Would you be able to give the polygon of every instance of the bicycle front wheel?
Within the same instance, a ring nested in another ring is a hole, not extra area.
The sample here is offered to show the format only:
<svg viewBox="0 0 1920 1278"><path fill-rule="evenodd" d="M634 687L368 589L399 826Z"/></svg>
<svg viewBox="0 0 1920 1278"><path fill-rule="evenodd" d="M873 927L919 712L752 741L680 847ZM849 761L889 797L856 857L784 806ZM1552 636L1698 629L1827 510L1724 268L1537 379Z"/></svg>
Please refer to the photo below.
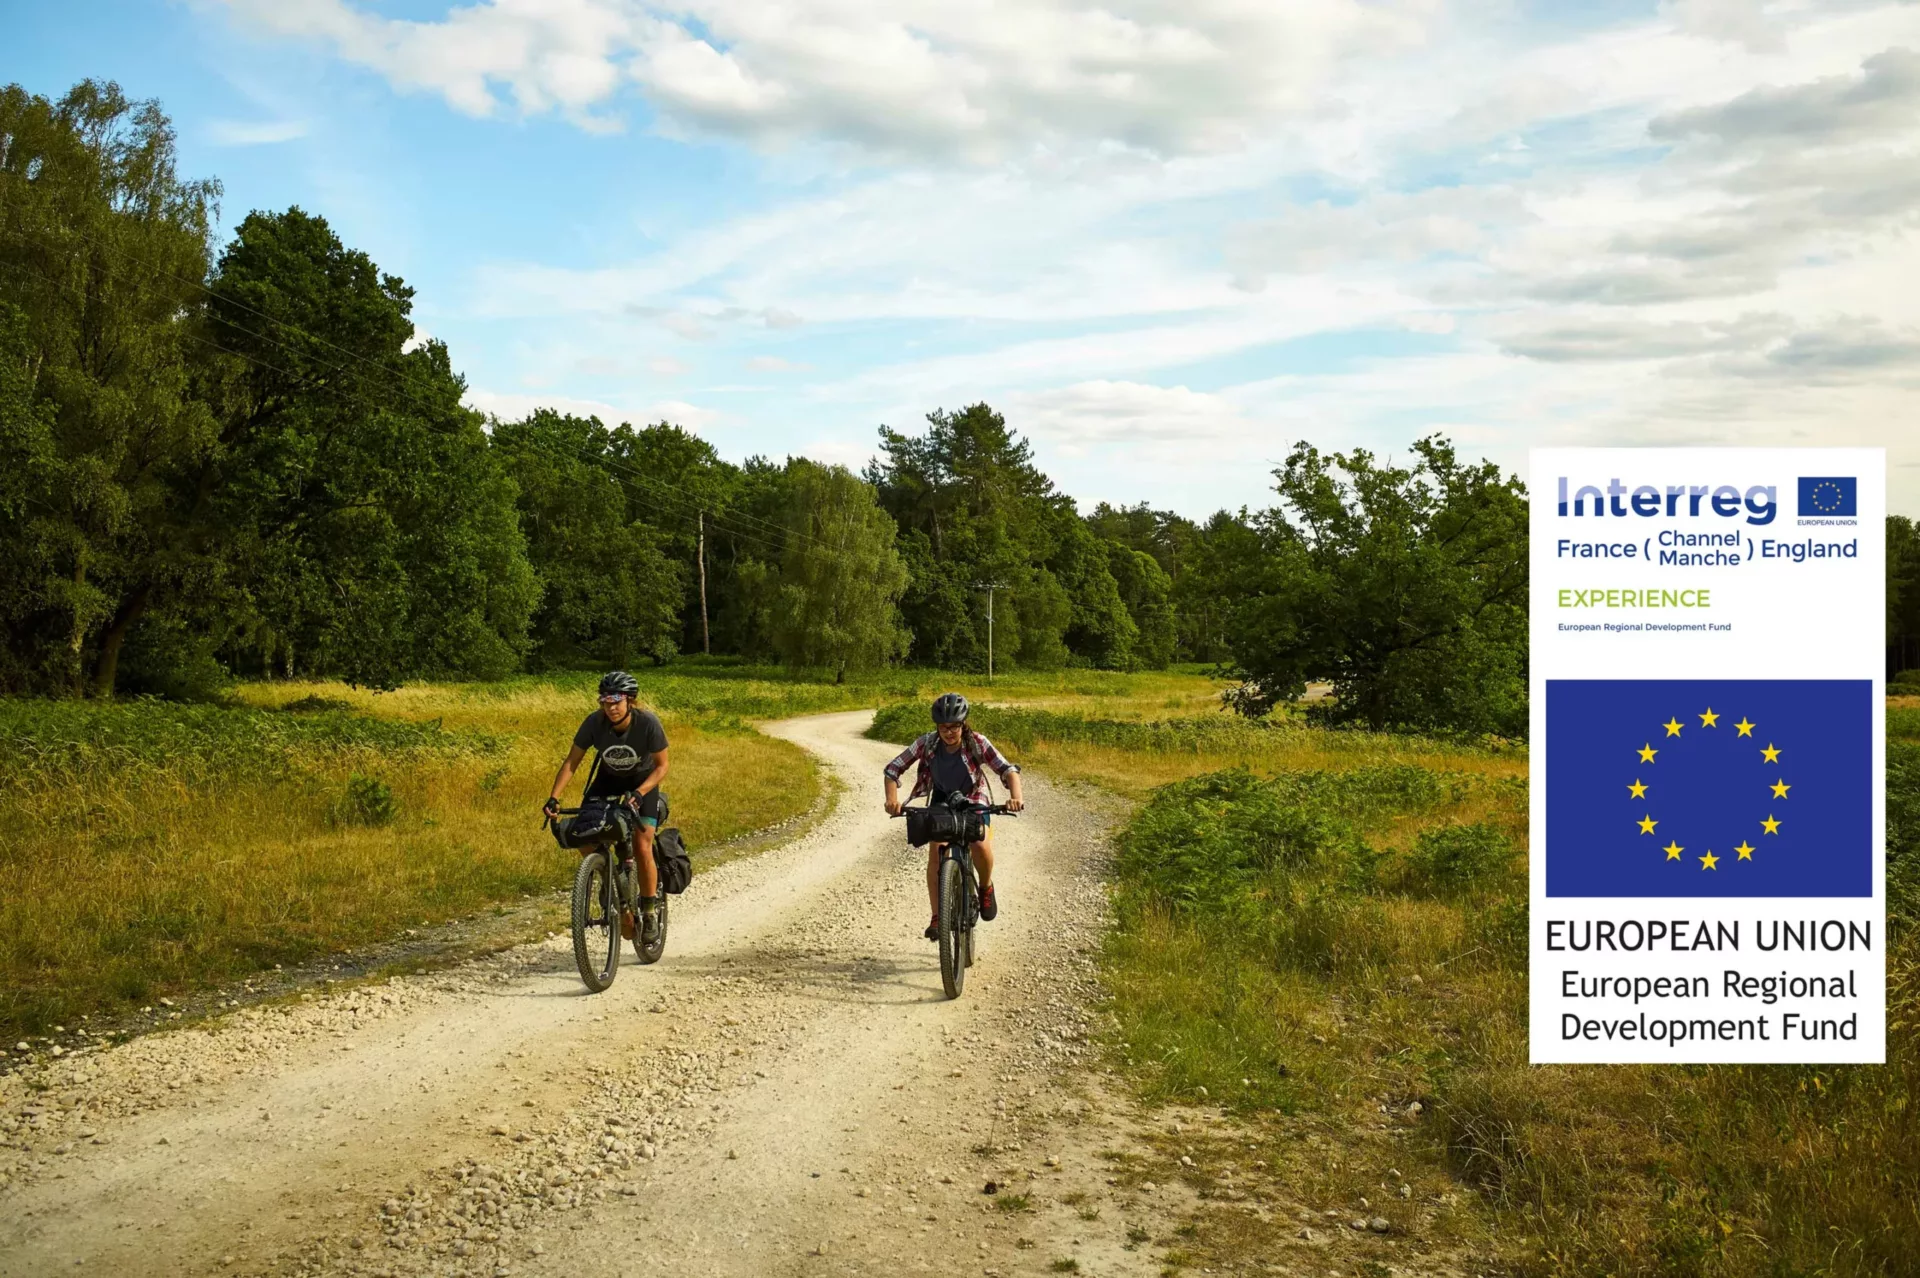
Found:
<svg viewBox="0 0 1920 1278"><path fill-rule="evenodd" d="M946 995L950 998L958 998L963 990L966 966L963 948L966 942L965 929L964 877L959 862L949 857L942 861L940 880L940 901L938 933L942 979Z"/></svg>
<svg viewBox="0 0 1920 1278"><path fill-rule="evenodd" d="M603 992L614 982L621 956L620 906L608 856L602 849L583 856L576 874L572 900L572 930L576 962L582 980L593 993Z"/></svg>

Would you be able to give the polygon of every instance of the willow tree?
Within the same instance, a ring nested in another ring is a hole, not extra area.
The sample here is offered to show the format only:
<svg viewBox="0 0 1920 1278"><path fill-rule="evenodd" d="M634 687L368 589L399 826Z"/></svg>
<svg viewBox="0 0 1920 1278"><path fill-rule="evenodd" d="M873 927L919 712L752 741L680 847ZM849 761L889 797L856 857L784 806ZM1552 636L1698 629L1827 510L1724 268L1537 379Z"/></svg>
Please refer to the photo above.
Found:
<svg viewBox="0 0 1920 1278"><path fill-rule="evenodd" d="M836 682L843 682L847 671L873 668L904 654L911 640L899 616L898 603L907 586L907 568L895 546L896 524L877 503L875 490L845 469L796 459L788 463L786 525L773 620L773 642L786 664L834 669Z"/></svg>

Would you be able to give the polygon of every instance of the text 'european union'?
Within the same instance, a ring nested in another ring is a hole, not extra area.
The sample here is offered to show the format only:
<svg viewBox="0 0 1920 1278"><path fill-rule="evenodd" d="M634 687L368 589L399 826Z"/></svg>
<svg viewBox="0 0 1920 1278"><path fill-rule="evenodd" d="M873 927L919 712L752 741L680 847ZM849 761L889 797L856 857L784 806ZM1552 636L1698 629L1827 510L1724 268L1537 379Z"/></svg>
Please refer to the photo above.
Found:
<svg viewBox="0 0 1920 1278"><path fill-rule="evenodd" d="M1546 887L1548 897L1864 897L1872 895L1872 685L1863 680L1547 680Z"/></svg>

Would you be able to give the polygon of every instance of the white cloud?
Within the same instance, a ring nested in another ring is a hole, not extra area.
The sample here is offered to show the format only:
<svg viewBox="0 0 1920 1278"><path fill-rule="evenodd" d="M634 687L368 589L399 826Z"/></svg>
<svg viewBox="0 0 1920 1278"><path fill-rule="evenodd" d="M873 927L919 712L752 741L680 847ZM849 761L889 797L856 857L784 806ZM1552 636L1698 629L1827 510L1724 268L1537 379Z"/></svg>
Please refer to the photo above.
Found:
<svg viewBox="0 0 1920 1278"><path fill-rule="evenodd" d="M1128 381L1093 380L1050 390L1016 395L1011 404L1023 430L1068 452L1104 445L1134 447L1157 444L1193 448L1244 436L1252 426L1236 404L1220 395L1192 391L1184 386L1167 387Z"/></svg>
<svg viewBox="0 0 1920 1278"><path fill-rule="evenodd" d="M779 372L804 371L812 367L807 364L788 360L780 357L763 355L749 358L746 362L747 370L759 372Z"/></svg>
<svg viewBox="0 0 1920 1278"><path fill-rule="evenodd" d="M672 357L654 357L647 361L648 370L660 376L679 376L691 371L692 366L686 362Z"/></svg>
<svg viewBox="0 0 1920 1278"><path fill-rule="evenodd" d="M688 0L673 6L626 0L478 0L430 21L389 20L345 0L226 0L230 7L265 31L329 46L345 59L371 68L404 90L434 92L469 115L492 115L508 100L522 113L557 111L588 127L607 127L623 84L644 94L669 132L712 134L767 145L824 139L873 152L988 157L1029 154L1061 145L1108 144L1162 154L1241 148L1274 116L1315 109L1331 69L1347 57L1393 50L1419 41L1432 6L1422 0L1369 5L1356 0L1301 0L1285 5L1246 4L1239 0L1118 0L1103 6L1076 0L1033 0L1012 6L989 0L830 0Z"/></svg>
<svg viewBox="0 0 1920 1278"><path fill-rule="evenodd" d="M672 10L631 0L479 0L419 24L370 17L366 0L228 0L270 29L328 44L345 57L478 114L554 112L602 128L644 96L657 129L786 150L729 172L723 216L647 225L644 246L609 238L584 267L485 259L461 313L559 337L520 339L524 364L564 370L592 352L661 346L660 329L713 346L700 367L798 371L754 350L767 331L809 323L808 377L687 392L726 407L730 437L775 450L808 437L864 455L872 425L986 397L1070 468L1140 448L1169 468L1215 467L1225 486L1296 438L1388 449L1427 429L1445 429L1518 467L1527 442L1878 442L1920 460L1920 434L1907 432L1920 384L1920 5L1678 1L1595 30L1556 32L1422 0L1382 4L1040 0L1010 8L919 0L691 0ZM1319 370L1276 375L1261 366L1266 348L1318 336L1331 353ZM624 369L634 403L649 403L685 365L635 359Z"/></svg>
<svg viewBox="0 0 1920 1278"><path fill-rule="evenodd" d="M226 146L251 146L277 144L305 137L310 128L305 121L285 119L249 121L215 120L207 125L208 138L217 145Z"/></svg>
<svg viewBox="0 0 1920 1278"><path fill-rule="evenodd" d="M627 423L638 426L665 421L696 431L724 424L728 414L681 400L654 401L642 407L574 396L501 392L475 387L469 389L463 401L470 408L506 421L521 420L539 408L584 417L596 417L608 425Z"/></svg>

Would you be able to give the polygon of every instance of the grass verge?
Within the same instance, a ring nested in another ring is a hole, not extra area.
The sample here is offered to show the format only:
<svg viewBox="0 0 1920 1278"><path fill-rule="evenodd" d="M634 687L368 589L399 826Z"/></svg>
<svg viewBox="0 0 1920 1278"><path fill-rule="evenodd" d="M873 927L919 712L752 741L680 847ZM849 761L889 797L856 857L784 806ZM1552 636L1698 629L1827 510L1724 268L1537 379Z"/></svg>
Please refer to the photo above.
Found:
<svg viewBox="0 0 1920 1278"><path fill-rule="evenodd" d="M323 684L265 684L242 688L245 705L184 707L162 703L0 702L0 1035L13 1041L282 964L289 966L545 892L566 880L571 856L542 831L537 808L575 727L592 705L590 678L497 686L423 685L380 695ZM821 798L818 771L799 747L759 734L735 712L791 704L749 693L663 713L674 754L666 789L695 853L802 816Z"/></svg>
<svg viewBox="0 0 1920 1278"><path fill-rule="evenodd" d="M1165 1257L1169 1270L1240 1265L1256 1256L1324 1269L1329 1228L1366 1272L1424 1263L1436 1253L1522 1275L1902 1275L1920 1246L1920 837L1920 709L1896 704L1889 715L1889 1063L1882 1067L1536 1067L1528 1065L1525 753L1280 726L1207 726L1185 753L1162 748L1167 726L986 709L981 730L1051 770L1103 782L1143 800L1118 838L1117 926L1105 955L1117 1056L1149 1100L1224 1108L1260 1143L1262 1173L1312 1211L1262 1218L1215 1203L1212 1176L1196 1178L1203 1206ZM1208 1152L1189 1139L1198 1161L1249 1157L1234 1141ZM919 727L901 710L876 735L903 737Z"/></svg>

